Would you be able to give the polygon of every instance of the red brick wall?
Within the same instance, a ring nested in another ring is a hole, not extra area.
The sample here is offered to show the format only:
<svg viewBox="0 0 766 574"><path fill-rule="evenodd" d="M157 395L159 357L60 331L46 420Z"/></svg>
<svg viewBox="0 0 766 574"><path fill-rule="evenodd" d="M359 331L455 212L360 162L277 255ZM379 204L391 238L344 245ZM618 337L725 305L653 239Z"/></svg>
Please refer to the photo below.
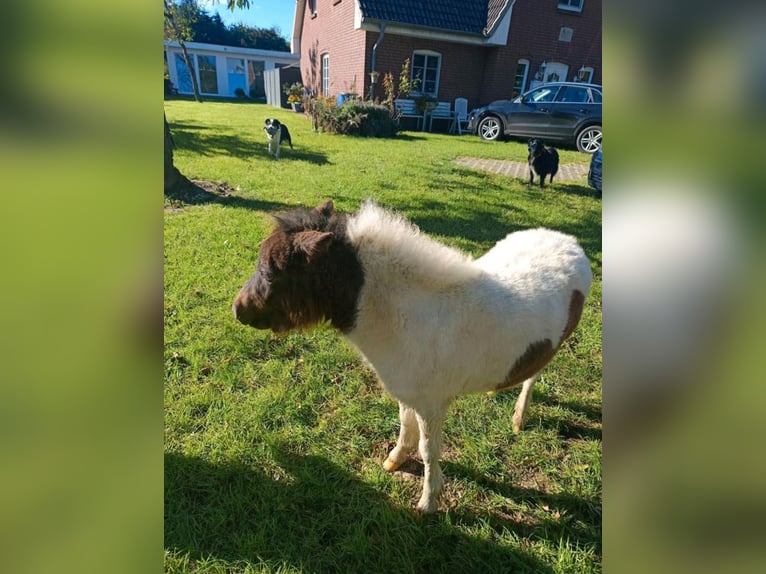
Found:
<svg viewBox="0 0 766 574"><path fill-rule="evenodd" d="M518 59L528 59L530 63L527 88L542 61L558 61L569 65L568 81L582 65L594 68L593 82L601 83L601 0L585 0L583 13L571 13L558 10L556 0L516 0L513 10L507 45L490 47L469 45L397 35L387 31L377 53L377 69L381 74L376 93L377 97L383 98L382 76L390 71L396 80L406 58L412 58L414 50L430 50L441 54L442 58L438 96L439 101L452 101L458 97L468 98L469 108L511 96ZM380 33L354 29L354 0L316 0L317 14L312 18L307 3L301 46L301 68L304 84L321 94L321 54L330 53L331 95L348 91L354 86L357 94L366 97L369 92L369 75L372 48ZM560 29L563 25L573 29L572 41L568 43L558 41Z"/></svg>
<svg viewBox="0 0 766 574"><path fill-rule="evenodd" d="M301 71L304 85L308 86L317 94L321 94L321 58L324 53L330 54L330 95L348 92L354 88L359 95L364 95L365 77L365 54L367 50L364 31L354 29L354 0L316 0L316 15L312 17L307 0L301 42Z"/></svg>
<svg viewBox="0 0 766 574"><path fill-rule="evenodd" d="M571 80L574 73L583 65L594 69L592 82L601 84L601 0L584 0L583 13L564 12L557 8L558 0L517 0L513 8L509 37L507 46L489 51L486 68L484 97L488 100L508 96L513 86L517 60L522 59L530 60L529 82L544 59L548 62L557 61L569 65L569 72L566 80ZM562 42L558 40L561 27L573 28L572 42Z"/></svg>
<svg viewBox="0 0 766 574"><path fill-rule="evenodd" d="M411 62L414 50L428 50L441 54L441 68L437 98L441 101L453 101L458 97L468 98L470 107L472 102L478 105L483 68L482 55L485 49L480 46L468 46L445 42L394 35L387 32L377 51L377 68L382 77L386 72L391 72L398 86L398 79L402 66L408 57ZM368 68L370 64L371 47L378 38L378 32L368 33ZM382 86L376 90L376 96L383 97Z"/></svg>

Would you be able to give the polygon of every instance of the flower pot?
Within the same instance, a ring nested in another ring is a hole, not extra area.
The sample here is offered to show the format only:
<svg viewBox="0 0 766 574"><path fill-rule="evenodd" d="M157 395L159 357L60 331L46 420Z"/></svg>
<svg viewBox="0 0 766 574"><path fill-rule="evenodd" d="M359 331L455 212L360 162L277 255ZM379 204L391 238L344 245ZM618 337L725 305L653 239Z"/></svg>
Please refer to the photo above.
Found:
<svg viewBox="0 0 766 574"><path fill-rule="evenodd" d="M301 113L303 112L303 108L301 103L297 103L293 102L295 103L291 103L292 110L295 112Z"/></svg>

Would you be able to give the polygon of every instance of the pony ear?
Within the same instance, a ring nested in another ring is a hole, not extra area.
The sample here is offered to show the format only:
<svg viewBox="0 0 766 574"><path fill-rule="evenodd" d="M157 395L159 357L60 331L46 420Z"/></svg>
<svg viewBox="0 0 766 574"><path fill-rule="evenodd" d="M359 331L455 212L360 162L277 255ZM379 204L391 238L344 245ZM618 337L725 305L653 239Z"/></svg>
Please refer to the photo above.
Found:
<svg viewBox="0 0 766 574"><path fill-rule="evenodd" d="M328 200L315 208L315 211L327 217L328 217L334 213L334 205L332 200Z"/></svg>
<svg viewBox="0 0 766 574"><path fill-rule="evenodd" d="M332 232L321 232L313 231L305 231L295 234L293 241L295 249L305 253L309 264L313 258L327 251L332 241L333 236Z"/></svg>

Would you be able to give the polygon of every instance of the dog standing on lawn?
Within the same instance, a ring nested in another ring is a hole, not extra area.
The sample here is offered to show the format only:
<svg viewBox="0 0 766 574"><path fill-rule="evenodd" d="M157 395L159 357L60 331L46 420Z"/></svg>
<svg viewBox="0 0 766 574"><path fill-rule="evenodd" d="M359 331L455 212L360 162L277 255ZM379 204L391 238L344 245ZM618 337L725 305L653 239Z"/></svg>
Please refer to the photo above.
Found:
<svg viewBox="0 0 766 574"><path fill-rule="evenodd" d="M534 175L540 176L540 186L542 189L546 175L550 175L549 181L552 185L553 178L556 174L558 170L559 158L557 151L552 148L545 147L542 141L536 138L531 138L528 143L528 148L529 152L528 161L530 169L530 185L534 185Z"/></svg>
<svg viewBox="0 0 766 574"><path fill-rule="evenodd" d="M265 120L264 131L266 132L268 140L268 151L275 159L279 159L282 141L288 143L292 151L293 147L290 134L287 127L276 119L269 118Z"/></svg>

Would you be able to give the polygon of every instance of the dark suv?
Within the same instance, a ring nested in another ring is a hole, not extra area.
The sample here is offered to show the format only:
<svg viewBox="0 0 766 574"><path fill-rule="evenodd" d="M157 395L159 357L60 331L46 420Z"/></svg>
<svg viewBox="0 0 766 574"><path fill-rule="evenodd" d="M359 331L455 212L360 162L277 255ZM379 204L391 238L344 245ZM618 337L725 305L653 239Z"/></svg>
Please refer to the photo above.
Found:
<svg viewBox="0 0 766 574"><path fill-rule="evenodd" d="M602 86L593 84L569 82L557 82L540 85L512 100L498 100L470 112L468 129L488 141L497 140L504 135L527 138L536 137L548 142L558 142L575 145L580 152L593 153L602 147Z"/></svg>

